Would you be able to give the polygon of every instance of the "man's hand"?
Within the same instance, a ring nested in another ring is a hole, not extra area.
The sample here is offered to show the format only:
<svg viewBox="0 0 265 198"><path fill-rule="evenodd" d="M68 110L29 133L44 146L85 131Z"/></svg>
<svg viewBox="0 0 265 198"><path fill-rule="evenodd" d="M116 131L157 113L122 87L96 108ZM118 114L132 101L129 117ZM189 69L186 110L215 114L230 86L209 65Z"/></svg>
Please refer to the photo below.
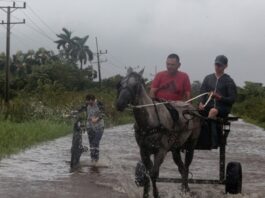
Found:
<svg viewBox="0 0 265 198"><path fill-rule="evenodd" d="M151 88L150 93L149 94L152 99L155 99L156 95L155 97L155 94L158 89L156 88Z"/></svg>
<svg viewBox="0 0 265 198"><path fill-rule="evenodd" d="M99 119L98 117L92 117L91 119L92 123L96 123Z"/></svg>
<svg viewBox="0 0 265 198"><path fill-rule="evenodd" d="M212 96L214 98L217 100L221 100L221 97L223 97L219 94L215 92L214 92Z"/></svg>
<svg viewBox="0 0 265 198"><path fill-rule="evenodd" d="M203 111L204 109L204 105L202 103L201 101L199 104L199 108L198 106L199 110Z"/></svg>
<svg viewBox="0 0 265 198"><path fill-rule="evenodd" d="M191 92L190 91L186 91L185 94L184 98L182 99L186 100L189 100L191 97Z"/></svg>

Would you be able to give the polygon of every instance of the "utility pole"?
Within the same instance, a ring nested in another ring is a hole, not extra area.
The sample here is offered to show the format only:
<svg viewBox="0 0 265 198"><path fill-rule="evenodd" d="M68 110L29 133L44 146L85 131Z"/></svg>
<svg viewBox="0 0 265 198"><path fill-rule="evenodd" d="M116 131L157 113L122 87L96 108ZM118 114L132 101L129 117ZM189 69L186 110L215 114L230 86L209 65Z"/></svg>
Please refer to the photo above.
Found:
<svg viewBox="0 0 265 198"><path fill-rule="evenodd" d="M101 61L100 59L100 55L107 54L107 50L104 51L106 52L102 52L101 49L99 52L98 45L97 37L95 37L96 42L97 54L96 52L97 58L98 70L99 84L101 89L102 78L101 80L101 67L100 63L103 62L107 62L105 61Z"/></svg>
<svg viewBox="0 0 265 198"><path fill-rule="evenodd" d="M17 9L21 9L21 8L25 9L26 7L26 3L24 2L23 6L16 6L16 4L14 1L12 6L0 6L0 9L7 13L7 20L5 23L2 19L2 21L0 24L4 25L5 24L7 25L6 42L6 59L5 74L6 72L5 81L5 103L8 104L9 102L9 87L10 65L10 28L11 30L10 25L13 24L25 24L25 20L24 18L23 22L11 22L10 17L11 19L11 13Z"/></svg>

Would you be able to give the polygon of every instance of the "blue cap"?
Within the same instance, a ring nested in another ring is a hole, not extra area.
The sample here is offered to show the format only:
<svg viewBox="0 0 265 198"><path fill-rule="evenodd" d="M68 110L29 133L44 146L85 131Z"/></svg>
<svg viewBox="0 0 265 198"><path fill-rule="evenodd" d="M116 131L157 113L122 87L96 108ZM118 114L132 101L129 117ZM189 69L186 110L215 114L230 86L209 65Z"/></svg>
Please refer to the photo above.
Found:
<svg viewBox="0 0 265 198"><path fill-rule="evenodd" d="M218 55L215 60L215 64L226 65L228 64L228 60L226 56L222 55Z"/></svg>

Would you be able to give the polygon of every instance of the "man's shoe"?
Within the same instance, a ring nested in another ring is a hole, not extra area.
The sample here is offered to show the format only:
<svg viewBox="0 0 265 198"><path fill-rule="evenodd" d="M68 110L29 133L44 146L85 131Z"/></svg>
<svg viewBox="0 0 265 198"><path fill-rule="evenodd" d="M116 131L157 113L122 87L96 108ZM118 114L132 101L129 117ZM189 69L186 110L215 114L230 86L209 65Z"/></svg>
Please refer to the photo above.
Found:
<svg viewBox="0 0 265 198"><path fill-rule="evenodd" d="M91 163L92 161L92 166L97 166L98 160L92 160Z"/></svg>

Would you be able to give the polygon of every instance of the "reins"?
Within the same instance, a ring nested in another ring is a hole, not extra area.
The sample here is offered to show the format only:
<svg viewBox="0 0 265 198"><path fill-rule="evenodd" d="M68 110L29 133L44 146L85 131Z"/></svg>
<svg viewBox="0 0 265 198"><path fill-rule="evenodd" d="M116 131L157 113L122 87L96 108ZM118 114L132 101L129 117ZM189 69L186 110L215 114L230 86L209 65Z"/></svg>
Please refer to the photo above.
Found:
<svg viewBox="0 0 265 198"><path fill-rule="evenodd" d="M175 101L164 101L166 102L162 102L154 103L154 102L149 104L139 105L133 105L129 104L128 106L132 108L137 108L150 107L150 106L154 107L158 105L166 104L175 103ZM213 92L205 92L186 101L184 102L187 103L188 103L201 97L205 95L209 95L208 99L204 105L203 105L204 107L207 106L211 99L212 98Z"/></svg>
<svg viewBox="0 0 265 198"><path fill-rule="evenodd" d="M161 121L157 107L158 105L162 105L176 103L176 101L171 101L157 102L157 103L153 100L152 99L152 103L140 105L128 104L128 107L130 107L133 109L138 109L146 107L154 107L155 111L155 113L157 116L159 126L154 129L150 129L155 133L156 133L158 128L163 128L163 126L161 123ZM206 95L210 95L209 96L206 102L203 106L204 108L209 103L213 95L213 92L207 92L200 94L184 102L186 103L190 103L190 102ZM142 83L139 84L138 83L135 92L134 91L131 87L127 86L125 87L121 87L120 91L121 90L126 88L129 92L132 98L137 98ZM192 115L194 116L196 115L193 111ZM187 119L189 124L190 119ZM129 77L125 80L128 81ZM183 115L185 119L187 118Z"/></svg>

